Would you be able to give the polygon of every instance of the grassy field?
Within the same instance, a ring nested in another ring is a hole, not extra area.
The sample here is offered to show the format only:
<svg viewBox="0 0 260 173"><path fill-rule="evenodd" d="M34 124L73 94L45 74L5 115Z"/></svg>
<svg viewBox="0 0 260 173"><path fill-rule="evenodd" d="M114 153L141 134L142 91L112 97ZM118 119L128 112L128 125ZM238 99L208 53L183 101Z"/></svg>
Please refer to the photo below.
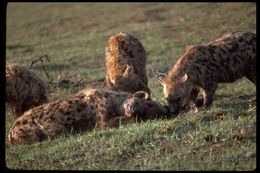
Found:
<svg viewBox="0 0 260 173"><path fill-rule="evenodd" d="M104 78L104 51L108 37L121 31L130 33L140 40L148 53L147 71L149 80L149 86L152 92L151 98L165 104L162 88L155 78L157 72L167 72L185 50L186 46L190 44L198 44L216 39L227 32L242 30L256 32L256 4L252 3L115 3L66 3L62 4L36 3L7 3L6 63L16 63L30 66L32 60L47 53L51 60L43 62L50 77L56 81L60 79L85 80L90 81ZM196 114L192 113L187 113L171 119L162 119L130 124L116 128L86 132L74 135L62 136L54 140L28 145L14 146L6 145L6 165L9 169L30 170L127 170L252 170L256 168L256 108L254 99L256 98L256 86L244 78L232 83L219 85L213 105L210 109ZM78 87L61 88L56 85L49 85L49 100L64 98L89 85L86 83ZM40 62L33 65L33 71L43 78L47 79ZM6 114L6 136L14 119L7 109Z"/></svg>

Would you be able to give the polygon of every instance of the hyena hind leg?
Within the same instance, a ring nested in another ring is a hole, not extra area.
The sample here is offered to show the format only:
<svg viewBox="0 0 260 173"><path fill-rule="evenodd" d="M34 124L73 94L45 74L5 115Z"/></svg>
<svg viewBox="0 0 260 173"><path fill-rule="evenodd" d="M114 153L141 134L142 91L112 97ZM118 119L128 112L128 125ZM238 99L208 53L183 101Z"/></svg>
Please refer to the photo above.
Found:
<svg viewBox="0 0 260 173"><path fill-rule="evenodd" d="M249 73L248 73L244 76L249 80L254 84L256 85L256 72L251 72Z"/></svg>

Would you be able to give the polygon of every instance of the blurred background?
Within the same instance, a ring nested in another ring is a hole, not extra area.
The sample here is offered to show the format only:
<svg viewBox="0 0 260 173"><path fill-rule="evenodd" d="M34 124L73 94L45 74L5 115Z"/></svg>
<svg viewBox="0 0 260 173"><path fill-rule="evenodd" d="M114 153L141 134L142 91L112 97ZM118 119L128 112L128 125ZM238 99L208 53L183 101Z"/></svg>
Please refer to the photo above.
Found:
<svg viewBox="0 0 260 173"><path fill-rule="evenodd" d="M138 38L144 46L148 54L147 70L149 77L153 77L156 71L165 71L172 67L176 60L185 50L187 45L192 44L198 44L216 39L225 33L240 30L256 32L256 3L62 3L8 3L7 9L6 60L7 63L17 63L29 66L32 59L41 55L46 54L50 57L50 62L45 62L46 69L54 79L60 76L78 78L82 77L91 79L104 77L104 53L106 44L108 37L121 31L129 33ZM42 73L40 63L34 65L34 69Z"/></svg>

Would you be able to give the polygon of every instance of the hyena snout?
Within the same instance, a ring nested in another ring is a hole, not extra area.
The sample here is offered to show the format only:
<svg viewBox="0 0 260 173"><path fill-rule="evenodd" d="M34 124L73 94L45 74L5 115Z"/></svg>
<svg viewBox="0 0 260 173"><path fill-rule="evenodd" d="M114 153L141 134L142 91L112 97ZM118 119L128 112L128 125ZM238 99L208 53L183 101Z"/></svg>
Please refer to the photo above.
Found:
<svg viewBox="0 0 260 173"><path fill-rule="evenodd" d="M166 99L168 103L169 107L170 114L171 113L175 114L178 113L181 107L181 97L178 97L178 98L174 100L168 97Z"/></svg>
<svg viewBox="0 0 260 173"><path fill-rule="evenodd" d="M133 104L128 107L128 109L129 113L133 116L137 116L138 114L142 114L142 109L140 105L141 104L137 102Z"/></svg>

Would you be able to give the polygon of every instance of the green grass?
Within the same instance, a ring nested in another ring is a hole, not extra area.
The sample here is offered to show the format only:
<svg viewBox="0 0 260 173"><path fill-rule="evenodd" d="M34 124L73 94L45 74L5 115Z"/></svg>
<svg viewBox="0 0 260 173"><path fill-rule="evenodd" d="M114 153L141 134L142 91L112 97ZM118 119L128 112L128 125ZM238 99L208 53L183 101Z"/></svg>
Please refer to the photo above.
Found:
<svg viewBox="0 0 260 173"><path fill-rule="evenodd" d="M22 64L29 66L33 57L34 58L47 53L50 58L50 62L43 62L50 76L56 81L58 77L78 80L82 78L88 80L104 78L104 53L107 39L110 35L120 32L127 32L137 37L143 44L148 54L147 71L153 99L166 104L160 84L156 81L155 76L158 71L165 72L170 69L189 44L198 44L216 39L227 32L242 30L256 32L256 4L252 3L116 3L67 3L63 4L35 3L8 3L7 10L7 37L6 62ZM251 100L256 99L256 86L244 78L232 83L219 85L213 106L209 109L196 114L192 113L187 113L168 120L162 119L130 124L116 128L86 132L74 135L65 135L51 141L46 141L30 145L6 145L6 166L11 169L37 170L42 169L61 170L252 170L256 168L256 108L250 108ZM53 100L70 95L84 87L62 89L53 85L49 86L49 99ZM14 119L7 109L6 114L6 136ZM46 79L45 73L38 62L33 68L34 72ZM236 139L232 136L241 128L246 129L242 139ZM215 119L217 113L223 113L223 119Z"/></svg>

